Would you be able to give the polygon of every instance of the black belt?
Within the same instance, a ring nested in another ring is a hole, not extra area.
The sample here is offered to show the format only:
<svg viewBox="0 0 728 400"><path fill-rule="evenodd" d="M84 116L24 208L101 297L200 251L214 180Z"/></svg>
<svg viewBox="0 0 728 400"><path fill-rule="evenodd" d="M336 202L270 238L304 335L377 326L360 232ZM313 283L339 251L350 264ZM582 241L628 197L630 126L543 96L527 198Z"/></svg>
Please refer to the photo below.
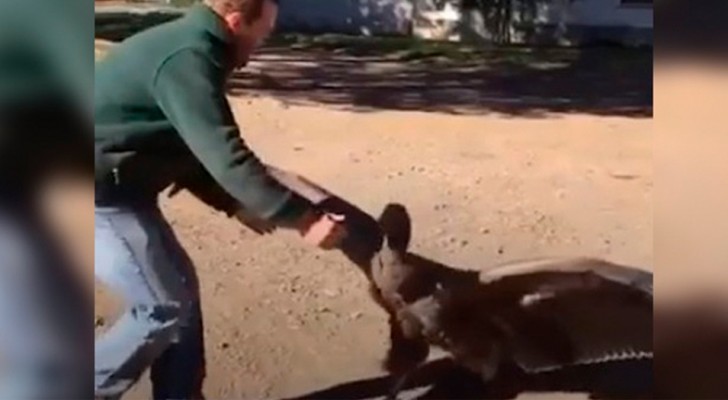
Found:
<svg viewBox="0 0 728 400"><path fill-rule="evenodd" d="M119 178L117 169L112 169L110 172L97 177L95 183L95 205L100 206L131 205L145 205L156 204L158 191L141 184L132 184L128 182L122 182Z"/></svg>
<svg viewBox="0 0 728 400"><path fill-rule="evenodd" d="M122 161L130 153L105 153L98 145L95 149L96 168L95 191L95 205L143 204L156 203L158 193L168 185L163 182L168 180L163 177L163 173L157 170L156 165L150 164L131 163Z"/></svg>

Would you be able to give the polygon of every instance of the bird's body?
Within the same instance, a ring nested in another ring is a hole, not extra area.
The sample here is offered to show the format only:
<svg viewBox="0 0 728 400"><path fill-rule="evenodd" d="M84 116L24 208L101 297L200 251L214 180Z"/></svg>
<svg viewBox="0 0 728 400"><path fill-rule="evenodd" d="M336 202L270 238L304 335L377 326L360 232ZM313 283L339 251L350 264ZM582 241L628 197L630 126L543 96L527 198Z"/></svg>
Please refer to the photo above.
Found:
<svg viewBox="0 0 728 400"><path fill-rule="evenodd" d="M565 260L548 260L539 264L539 269L528 271L517 270L514 274L495 279L489 274L469 288L464 287L450 288L443 286L435 293L406 306L402 312L422 326L422 333L428 342L450 351L465 348L467 352L479 354L494 346L483 342L495 343L500 350L498 355L489 355L483 359L508 358L526 372L542 372L571 365L588 364L627 359L650 357L652 350L652 297L650 288L642 283L652 282L647 273L595 259L569 259ZM617 276L608 277L600 273L600 266L618 272ZM632 280L631 274L638 277L637 281ZM515 265L502 267L509 269Z"/></svg>
<svg viewBox="0 0 728 400"><path fill-rule="evenodd" d="M400 223L382 223L387 242L375 260L372 271L373 291L379 295L380 302L390 314L391 346L385 366L397 366L389 369L391 373L405 376L426 360L430 346L439 347L448 352L457 363L477 374L487 381L493 378L503 363L514 365L527 373L539 373L571 366L652 357L652 273L594 258L547 259L502 265L482 273L451 268L407 252L410 226L404 209L391 206L383 215L385 222L399 219ZM397 350L419 346L419 352Z"/></svg>

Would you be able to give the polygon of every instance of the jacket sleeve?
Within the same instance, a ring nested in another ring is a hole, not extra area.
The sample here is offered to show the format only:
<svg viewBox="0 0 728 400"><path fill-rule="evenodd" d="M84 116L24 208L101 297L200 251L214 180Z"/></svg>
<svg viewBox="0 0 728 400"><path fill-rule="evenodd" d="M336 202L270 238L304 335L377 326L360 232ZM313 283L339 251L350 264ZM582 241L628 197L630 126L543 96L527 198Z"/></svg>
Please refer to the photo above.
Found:
<svg viewBox="0 0 728 400"><path fill-rule="evenodd" d="M224 74L220 66L199 51L187 49L178 52L167 58L157 71L152 83L152 93L160 107L192 152L218 184L245 207L260 217L277 223L288 224L293 222L312 206L310 202L285 187L269 175L264 165L242 139L224 91Z"/></svg>

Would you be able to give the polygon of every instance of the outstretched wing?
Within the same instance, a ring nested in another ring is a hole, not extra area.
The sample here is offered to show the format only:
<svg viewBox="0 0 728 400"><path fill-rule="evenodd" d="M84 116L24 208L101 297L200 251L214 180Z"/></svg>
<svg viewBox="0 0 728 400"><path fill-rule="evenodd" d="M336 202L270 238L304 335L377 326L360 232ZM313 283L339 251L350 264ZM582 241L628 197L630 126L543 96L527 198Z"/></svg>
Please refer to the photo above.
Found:
<svg viewBox="0 0 728 400"><path fill-rule="evenodd" d="M651 273L641 269L625 266L594 258L552 258L527 261L505 264L483 272L480 276L480 283L485 284L492 284L505 279L515 282L514 277L520 282L527 281L526 277L532 274L542 275L537 279L543 283L549 283L545 273L553 273L549 276L556 278L561 285L581 280L580 275L588 272L597 276L601 279L621 284L652 295L653 289L653 277Z"/></svg>
<svg viewBox="0 0 728 400"><path fill-rule="evenodd" d="M504 266L481 275L480 300L494 305L494 317L509 339L514 361L526 371L541 372L575 364L589 364L648 357L652 356L652 276L647 272L594 259L545 260L543 261Z"/></svg>

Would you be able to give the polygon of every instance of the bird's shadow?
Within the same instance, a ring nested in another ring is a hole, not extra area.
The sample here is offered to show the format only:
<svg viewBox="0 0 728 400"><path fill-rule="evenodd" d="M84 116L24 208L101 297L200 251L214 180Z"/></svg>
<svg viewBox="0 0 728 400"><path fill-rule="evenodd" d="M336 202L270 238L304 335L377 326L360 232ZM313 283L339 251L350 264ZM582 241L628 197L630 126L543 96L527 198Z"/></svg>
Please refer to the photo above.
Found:
<svg viewBox="0 0 728 400"><path fill-rule="evenodd" d="M586 393L593 399L610 399L651 398L652 388L652 360L631 361L589 366L583 366L552 372L535 375L527 375L514 368L507 368L500 373L496 379L486 385L477 376L466 371L457 366L448 357L430 362L424 365L412 376L401 397L408 400L461 399L514 399L524 392L557 392ZM393 384L393 377L383 376L344 383L328 388L288 399L289 400L358 400L382 398L386 396ZM416 390L417 394L411 394Z"/></svg>

